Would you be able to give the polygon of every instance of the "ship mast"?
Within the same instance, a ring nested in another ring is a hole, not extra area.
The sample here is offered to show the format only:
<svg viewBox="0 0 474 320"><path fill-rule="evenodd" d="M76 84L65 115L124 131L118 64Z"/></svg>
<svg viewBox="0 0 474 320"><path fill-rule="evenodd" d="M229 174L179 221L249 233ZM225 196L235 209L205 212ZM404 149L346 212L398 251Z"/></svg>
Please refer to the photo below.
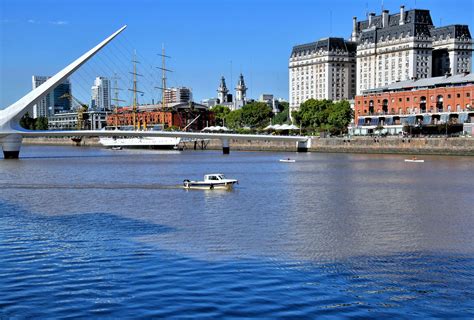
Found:
<svg viewBox="0 0 474 320"><path fill-rule="evenodd" d="M137 87L137 76L141 76L141 75L137 73L136 64L140 62L136 60L136 49L134 52L134 57L132 61L133 63L133 72L129 72L134 75L133 76L133 89L128 89L128 90L133 92L133 110L132 115L133 127L135 131L137 128L137 119L136 115L137 111L137 92L142 93L144 92L138 90Z"/></svg>
<svg viewBox="0 0 474 320"><path fill-rule="evenodd" d="M124 102L124 100L119 99L119 90L123 90L120 88L118 88L118 81L119 77L118 77L116 72L115 71L113 79L114 81L114 89L113 87L114 93L114 98L110 99L115 102L114 105L114 111L115 127L117 130L118 126L118 109L120 102Z"/></svg>
<svg viewBox="0 0 474 320"><path fill-rule="evenodd" d="M170 58L172 57L166 55L165 52L165 48L163 43L162 46L162 53L157 55L161 56L162 60L162 66L156 68L161 69L162 73L162 83L161 87L157 87L155 88L161 89L161 100L162 110L165 111L166 109L166 104L165 93L167 89L166 84L166 80L167 80L166 76L166 72L172 72L172 70L166 69L166 58Z"/></svg>

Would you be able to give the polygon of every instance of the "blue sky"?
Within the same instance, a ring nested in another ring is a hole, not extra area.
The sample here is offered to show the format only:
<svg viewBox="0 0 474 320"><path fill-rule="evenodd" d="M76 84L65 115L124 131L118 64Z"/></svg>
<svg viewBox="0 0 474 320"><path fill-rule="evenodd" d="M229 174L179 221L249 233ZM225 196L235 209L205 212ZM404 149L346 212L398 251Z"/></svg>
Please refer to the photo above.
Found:
<svg viewBox="0 0 474 320"><path fill-rule="evenodd" d="M434 25L468 24L474 35L474 0L454 0L450 1L432 0L379 1L367 0L363 1L269 0L166 0L67 0L0 0L0 108L6 107L31 89L31 74L50 75L55 73L121 26L127 24L128 28L112 47L86 69L83 74L73 78L73 87L82 100L87 100L88 91L95 73L105 73L115 68L114 64L129 64L128 54L136 49L143 61L141 67L148 76L141 80L145 91L153 91L153 80L159 81L159 74L151 75L153 65L160 65L156 54L164 43L168 52L172 57L167 65L175 72L169 75L169 85L191 86L196 100L215 96L220 77L225 75L228 87L235 86L237 77L242 71L249 87L248 96L256 98L262 93L272 93L279 97L288 98L288 58L293 45L309 42L328 36L340 36L346 38L350 35L353 15L363 20L368 12L380 13L382 7L398 13L401 3L408 9L415 8L430 9ZM151 99L156 94L147 92L143 100ZM84 81L76 86L74 81Z"/></svg>

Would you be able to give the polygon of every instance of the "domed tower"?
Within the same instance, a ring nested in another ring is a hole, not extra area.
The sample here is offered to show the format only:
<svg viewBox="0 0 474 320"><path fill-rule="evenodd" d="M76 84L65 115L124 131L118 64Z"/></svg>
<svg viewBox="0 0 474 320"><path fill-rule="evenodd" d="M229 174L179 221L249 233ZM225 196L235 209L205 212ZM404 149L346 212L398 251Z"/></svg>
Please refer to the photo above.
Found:
<svg viewBox="0 0 474 320"><path fill-rule="evenodd" d="M227 100L228 90L226 86L225 79L222 75L221 81L219 87L217 91L218 93L218 97L219 103L224 103L228 102Z"/></svg>
<svg viewBox="0 0 474 320"><path fill-rule="evenodd" d="M240 76L236 89L236 100L239 101L244 101L246 97L246 94L247 88L245 84L243 76L241 72Z"/></svg>

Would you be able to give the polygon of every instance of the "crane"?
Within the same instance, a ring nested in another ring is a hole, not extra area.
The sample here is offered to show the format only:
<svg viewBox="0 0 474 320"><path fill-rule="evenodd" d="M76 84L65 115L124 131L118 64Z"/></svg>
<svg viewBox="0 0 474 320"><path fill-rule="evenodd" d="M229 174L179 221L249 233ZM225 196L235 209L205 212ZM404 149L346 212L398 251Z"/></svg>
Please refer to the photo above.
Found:
<svg viewBox="0 0 474 320"><path fill-rule="evenodd" d="M65 99L69 99L71 102L71 107L73 104L73 102L77 104L76 111L77 109L77 130L84 130L85 128L85 121L86 121L88 117L84 113L88 111L88 105L83 103L78 99L71 94L69 93L65 93L59 98Z"/></svg>

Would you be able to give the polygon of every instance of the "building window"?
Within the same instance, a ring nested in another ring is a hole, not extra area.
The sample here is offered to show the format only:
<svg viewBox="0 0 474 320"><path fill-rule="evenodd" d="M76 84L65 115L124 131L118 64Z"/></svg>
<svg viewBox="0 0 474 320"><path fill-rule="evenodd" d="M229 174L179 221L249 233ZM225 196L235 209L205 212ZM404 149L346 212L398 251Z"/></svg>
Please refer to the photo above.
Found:
<svg viewBox="0 0 474 320"><path fill-rule="evenodd" d="M466 97L470 97L470 93L468 91L466 94Z"/></svg>
<svg viewBox="0 0 474 320"><path fill-rule="evenodd" d="M451 98L451 94L448 94L447 97L449 100Z"/></svg>
<svg viewBox="0 0 474 320"><path fill-rule="evenodd" d="M460 94L458 92L457 97L458 98L460 98Z"/></svg>
<svg viewBox="0 0 474 320"><path fill-rule="evenodd" d="M406 101L409 102L410 100L409 96L408 98L407 96Z"/></svg>

